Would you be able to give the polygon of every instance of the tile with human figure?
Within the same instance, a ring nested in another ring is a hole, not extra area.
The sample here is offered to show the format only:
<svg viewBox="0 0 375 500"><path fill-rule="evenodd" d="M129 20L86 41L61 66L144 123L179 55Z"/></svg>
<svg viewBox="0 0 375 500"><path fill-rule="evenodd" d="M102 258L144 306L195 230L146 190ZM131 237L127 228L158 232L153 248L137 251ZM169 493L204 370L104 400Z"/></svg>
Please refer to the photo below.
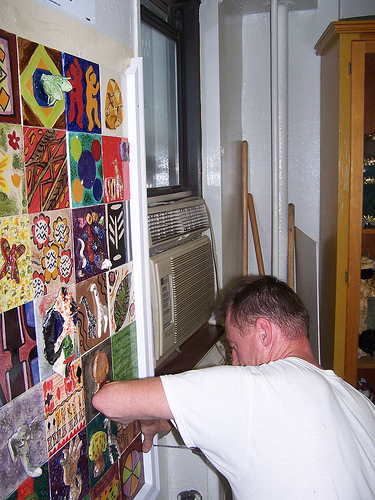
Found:
<svg viewBox="0 0 375 500"><path fill-rule="evenodd" d="M101 116L100 93L100 84L99 65L81 58L63 52L63 66L64 76L68 77L74 89L65 95L67 131L86 132L97 134L101 134Z"/></svg>

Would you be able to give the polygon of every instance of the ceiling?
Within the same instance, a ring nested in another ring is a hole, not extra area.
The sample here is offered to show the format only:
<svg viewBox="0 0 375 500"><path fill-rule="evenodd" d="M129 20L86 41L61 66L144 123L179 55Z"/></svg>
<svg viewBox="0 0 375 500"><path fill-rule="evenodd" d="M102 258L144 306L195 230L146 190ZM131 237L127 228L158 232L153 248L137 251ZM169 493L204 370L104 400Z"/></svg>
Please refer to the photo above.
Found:
<svg viewBox="0 0 375 500"><path fill-rule="evenodd" d="M268 12L270 11L270 0L233 0L233 2L239 9L242 14L254 14ZM316 9L318 5L318 0L285 0L278 3L288 4L290 10L307 10Z"/></svg>

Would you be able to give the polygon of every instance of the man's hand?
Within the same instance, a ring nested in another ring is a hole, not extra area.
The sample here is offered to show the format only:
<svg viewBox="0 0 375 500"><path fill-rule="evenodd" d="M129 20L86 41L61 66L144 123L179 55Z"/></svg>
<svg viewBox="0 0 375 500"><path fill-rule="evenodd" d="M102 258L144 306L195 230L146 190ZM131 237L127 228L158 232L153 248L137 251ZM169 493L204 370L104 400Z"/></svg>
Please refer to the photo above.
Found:
<svg viewBox="0 0 375 500"><path fill-rule="evenodd" d="M144 439L142 447L142 452L147 453L151 449L153 442L154 436L160 433L166 435L172 430L172 426L169 420L143 420L145 421L140 421L141 429L142 434L144 435Z"/></svg>

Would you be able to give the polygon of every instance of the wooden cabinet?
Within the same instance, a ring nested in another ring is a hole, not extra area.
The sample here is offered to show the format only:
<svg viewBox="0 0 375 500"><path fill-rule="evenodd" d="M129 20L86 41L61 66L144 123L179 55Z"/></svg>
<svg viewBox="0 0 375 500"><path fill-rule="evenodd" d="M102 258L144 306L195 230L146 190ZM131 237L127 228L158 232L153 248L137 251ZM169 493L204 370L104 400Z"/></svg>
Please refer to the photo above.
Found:
<svg viewBox="0 0 375 500"><path fill-rule="evenodd" d="M375 132L375 21L341 21L331 23L315 46L316 53L321 57L321 183L320 246L319 250L320 270L319 282L320 296L320 324L322 363L326 368L332 368L355 387L362 361L358 362L358 348L361 272L361 251L369 251L375 258L375 228L362 230L364 135ZM366 359L366 373L375 382L375 359Z"/></svg>

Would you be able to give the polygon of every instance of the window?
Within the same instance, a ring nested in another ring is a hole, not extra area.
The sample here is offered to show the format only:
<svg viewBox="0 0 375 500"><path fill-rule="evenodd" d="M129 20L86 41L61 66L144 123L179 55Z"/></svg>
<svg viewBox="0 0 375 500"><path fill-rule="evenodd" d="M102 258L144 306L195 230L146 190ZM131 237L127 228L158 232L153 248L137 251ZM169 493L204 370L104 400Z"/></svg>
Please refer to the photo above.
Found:
<svg viewBox="0 0 375 500"><path fill-rule="evenodd" d="M197 196L201 196L201 136L200 113L199 54L199 1L191 0L176 4L171 0L143 0L141 8L141 37L144 74L145 126L147 179L148 196L152 196L190 190Z"/></svg>

